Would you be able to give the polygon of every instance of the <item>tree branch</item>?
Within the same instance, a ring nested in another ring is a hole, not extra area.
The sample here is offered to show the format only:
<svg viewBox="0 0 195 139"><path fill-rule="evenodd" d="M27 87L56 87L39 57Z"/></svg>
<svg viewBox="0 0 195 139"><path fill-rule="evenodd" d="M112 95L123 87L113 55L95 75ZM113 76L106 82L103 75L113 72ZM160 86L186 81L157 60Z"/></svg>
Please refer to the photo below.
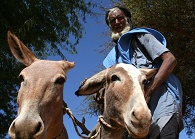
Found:
<svg viewBox="0 0 195 139"><path fill-rule="evenodd" d="M75 118L71 111L69 110L67 109L69 109L66 103L63 101L63 104L64 108L63 106L64 114L68 113L66 114L70 115L68 116L71 117L72 120L75 127L76 132L78 132L77 127L75 126L79 126L82 131L81 135L82 134L88 135L90 132L86 127L85 124L85 120L83 116L82 122L81 122Z"/></svg>

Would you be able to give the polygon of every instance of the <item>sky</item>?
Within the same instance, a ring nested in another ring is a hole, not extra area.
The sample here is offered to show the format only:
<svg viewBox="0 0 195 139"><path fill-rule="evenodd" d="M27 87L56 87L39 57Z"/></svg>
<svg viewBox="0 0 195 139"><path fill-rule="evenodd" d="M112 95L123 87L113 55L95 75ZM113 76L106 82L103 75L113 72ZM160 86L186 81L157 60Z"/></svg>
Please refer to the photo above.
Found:
<svg viewBox="0 0 195 139"><path fill-rule="evenodd" d="M80 41L80 42L76 47L78 54L67 54L64 50L64 53L68 61L74 61L75 63L75 67L68 72L67 75L67 79L64 86L64 100L73 113L73 114L80 122L83 116L84 116L86 121L85 122L86 127L90 130L96 125L98 117L94 116L86 115L81 116L80 108L82 108L84 98L86 97L82 96L78 97L74 94L78 88L81 82L86 78L88 78L100 71L100 67L105 56L104 54L100 54L99 50L99 46L103 44L106 40L106 37L101 34L104 32L108 32L109 30L104 20L104 16L99 16L98 19L99 23L97 23L97 20L89 17L87 17L87 23L84 24L85 29L86 33ZM72 121L67 114L65 115L64 116L64 124L67 130L69 137L69 139L80 139L75 130ZM111 8L112 4L108 1L104 1L100 4L107 8ZM180 134L180 138L178 139L188 139L187 135L185 134L184 129ZM50 57L49 56L50 60L61 60L61 58L57 56L58 57ZM94 11L104 14L104 11L102 11L95 7Z"/></svg>

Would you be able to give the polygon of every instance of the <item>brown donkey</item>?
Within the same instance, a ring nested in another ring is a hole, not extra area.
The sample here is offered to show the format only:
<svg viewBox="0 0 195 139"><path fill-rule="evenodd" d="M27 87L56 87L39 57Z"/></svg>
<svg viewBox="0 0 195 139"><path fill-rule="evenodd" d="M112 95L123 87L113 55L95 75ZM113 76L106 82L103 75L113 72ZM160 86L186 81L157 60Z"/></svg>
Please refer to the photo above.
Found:
<svg viewBox="0 0 195 139"><path fill-rule="evenodd" d="M56 138L61 139L68 139L68 135L66 129L63 124L63 87L66 80L66 74L68 70L74 67L74 62L62 61L57 61L41 60L37 59L31 51L15 36L12 32L8 31L7 36L9 46L13 55L19 62L23 63L26 67L21 72L19 76L22 80L17 99L18 107L18 115L16 119L12 123L9 129L9 134L11 138L16 139L52 139Z"/></svg>
<svg viewBox="0 0 195 139"><path fill-rule="evenodd" d="M151 113L146 103L144 96L144 81L152 77L156 73L157 69L138 69L131 65L127 64L120 63L115 65L96 74L90 78L85 80L80 87L76 92L76 95L89 95L95 93L97 93L100 89L105 88L104 101L104 109L103 114L99 117L99 121L98 125L93 129L95 129L89 136L89 138L104 139L121 139L126 129L130 135L135 138L141 138L147 135L148 133L151 122L151 117L152 119Z"/></svg>

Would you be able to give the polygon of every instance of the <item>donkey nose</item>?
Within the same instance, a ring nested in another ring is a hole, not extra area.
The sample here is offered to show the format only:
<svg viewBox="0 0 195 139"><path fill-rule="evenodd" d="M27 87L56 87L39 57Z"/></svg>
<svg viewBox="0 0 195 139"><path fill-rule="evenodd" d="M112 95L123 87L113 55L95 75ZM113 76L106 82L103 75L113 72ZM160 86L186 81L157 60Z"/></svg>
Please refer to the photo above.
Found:
<svg viewBox="0 0 195 139"><path fill-rule="evenodd" d="M131 121L134 127L140 128L141 126L142 128L145 127L150 126L152 119L151 113L149 109L139 108L134 108L131 112Z"/></svg>
<svg viewBox="0 0 195 139"><path fill-rule="evenodd" d="M38 118L39 119L34 119L34 117L31 121L31 119L18 118L16 118L12 123L9 129L9 132L8 132L11 138L23 139L24 138L34 138L42 135L44 130L44 125L42 120Z"/></svg>

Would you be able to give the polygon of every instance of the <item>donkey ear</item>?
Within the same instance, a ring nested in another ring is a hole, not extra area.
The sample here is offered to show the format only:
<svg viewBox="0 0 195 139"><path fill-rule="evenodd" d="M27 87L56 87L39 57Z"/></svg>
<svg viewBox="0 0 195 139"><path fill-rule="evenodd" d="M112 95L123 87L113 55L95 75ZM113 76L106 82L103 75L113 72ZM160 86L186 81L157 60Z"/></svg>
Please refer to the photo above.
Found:
<svg viewBox="0 0 195 139"><path fill-rule="evenodd" d="M150 78L157 73L158 69L140 69L142 68L138 69L144 74L146 75L146 79L149 79Z"/></svg>
<svg viewBox="0 0 195 139"><path fill-rule="evenodd" d="M58 61L63 68L65 72L66 72L71 69L75 66L75 62L71 62L64 60L60 60L62 61Z"/></svg>
<svg viewBox="0 0 195 139"><path fill-rule="evenodd" d="M10 31L8 31L7 34L7 40L12 53L15 58L20 62L27 66L31 65L36 59L37 61L37 59L33 53L21 42L23 41L20 41L16 35Z"/></svg>
<svg viewBox="0 0 195 139"><path fill-rule="evenodd" d="M78 96L83 95L89 95L93 94L97 92L102 88L105 83L106 79L106 73L107 73L109 69L106 69L96 74L90 78L84 80L77 91L74 93Z"/></svg>

